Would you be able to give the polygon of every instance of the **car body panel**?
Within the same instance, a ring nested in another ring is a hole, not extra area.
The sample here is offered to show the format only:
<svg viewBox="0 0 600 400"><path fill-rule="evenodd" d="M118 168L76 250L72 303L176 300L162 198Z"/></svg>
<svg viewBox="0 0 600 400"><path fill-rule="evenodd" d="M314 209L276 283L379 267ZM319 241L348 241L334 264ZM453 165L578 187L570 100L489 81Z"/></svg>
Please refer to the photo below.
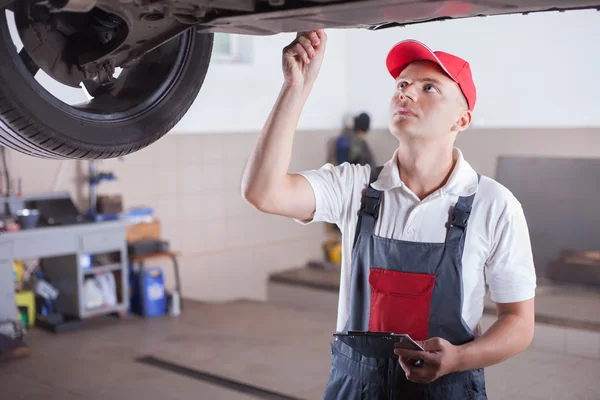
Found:
<svg viewBox="0 0 600 400"><path fill-rule="evenodd" d="M581 9L600 8L600 0L574 0L570 1L548 0L531 0L519 1L501 0L431 1L409 0L368 0L344 2L331 2L324 0L313 2L299 2L305 4L280 10L274 9L211 19L203 22L198 26L199 31L232 33L254 35L268 35L286 32L300 32L318 29L337 28L361 28L376 29L450 19L550 11L560 11Z"/></svg>

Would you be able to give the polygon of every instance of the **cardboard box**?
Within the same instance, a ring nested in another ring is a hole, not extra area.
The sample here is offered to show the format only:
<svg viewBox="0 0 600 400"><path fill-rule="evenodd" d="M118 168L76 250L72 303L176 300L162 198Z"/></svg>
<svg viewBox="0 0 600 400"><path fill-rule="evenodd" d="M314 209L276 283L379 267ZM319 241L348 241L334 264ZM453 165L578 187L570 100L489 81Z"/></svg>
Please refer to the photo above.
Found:
<svg viewBox="0 0 600 400"><path fill-rule="evenodd" d="M103 214L118 214L123 212L123 203L121 195L100 195L97 199L97 206L96 206L98 213Z"/></svg>
<svg viewBox="0 0 600 400"><path fill-rule="evenodd" d="M126 232L126 238L128 242L132 242L145 239L161 239L160 228L160 221L154 221L149 223L138 223L127 227Z"/></svg>

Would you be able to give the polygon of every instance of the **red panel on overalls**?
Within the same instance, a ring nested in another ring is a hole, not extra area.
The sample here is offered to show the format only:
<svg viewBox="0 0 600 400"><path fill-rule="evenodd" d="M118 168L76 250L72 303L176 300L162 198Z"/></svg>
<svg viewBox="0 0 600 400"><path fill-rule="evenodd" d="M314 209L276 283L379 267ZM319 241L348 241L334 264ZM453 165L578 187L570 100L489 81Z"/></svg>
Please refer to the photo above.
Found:
<svg viewBox="0 0 600 400"><path fill-rule="evenodd" d="M386 331L409 334L414 340L424 340L428 338L431 298L435 282L436 276L432 274L414 273L372 268L369 275L369 282L372 288L371 293L369 331Z"/></svg>

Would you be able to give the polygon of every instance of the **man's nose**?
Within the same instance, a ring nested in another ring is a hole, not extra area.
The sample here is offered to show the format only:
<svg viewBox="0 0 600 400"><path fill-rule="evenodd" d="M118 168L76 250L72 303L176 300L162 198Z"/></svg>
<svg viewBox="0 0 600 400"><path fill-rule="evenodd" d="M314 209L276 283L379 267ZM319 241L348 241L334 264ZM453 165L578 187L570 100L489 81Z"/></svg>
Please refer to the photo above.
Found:
<svg viewBox="0 0 600 400"><path fill-rule="evenodd" d="M413 102L417 101L417 96L411 84L402 89L399 94L399 98L401 101L405 101L409 100Z"/></svg>

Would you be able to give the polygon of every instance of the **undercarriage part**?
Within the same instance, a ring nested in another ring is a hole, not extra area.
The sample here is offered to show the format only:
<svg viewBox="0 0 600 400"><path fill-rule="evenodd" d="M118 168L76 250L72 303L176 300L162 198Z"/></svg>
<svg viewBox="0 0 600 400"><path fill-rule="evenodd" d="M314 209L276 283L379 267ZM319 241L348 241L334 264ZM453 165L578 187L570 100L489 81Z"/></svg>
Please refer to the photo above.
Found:
<svg viewBox="0 0 600 400"><path fill-rule="evenodd" d="M146 6L135 3L115 4L115 9L97 7L86 13L62 12L54 12L46 7L23 1L16 3L15 18L17 28L25 49L32 61L54 79L71 87L80 87L81 82L90 81L103 85L110 84L116 67L129 67L145 54L181 34L192 25L198 22L199 18L195 18L185 21L173 15L170 9L155 2ZM88 0L75 0L83 3Z"/></svg>
<svg viewBox="0 0 600 400"><path fill-rule="evenodd" d="M257 11L250 15L227 13L208 14L212 16L199 24L199 32L216 32L255 35L270 35L286 32L300 32L318 29L349 28L381 29L394 26L402 26L449 19L456 19L485 16L573 10L596 9L600 8L600 0L529 0L525 1L513 0L464 0L460 1L444 0L437 1L409 0L386 0L330 1L326 0L296 1L285 0L285 5L275 7L269 5L269 1L265 0L257 5Z"/></svg>
<svg viewBox="0 0 600 400"><path fill-rule="evenodd" d="M244 12L247 13L256 11L256 0L214 0L209 2L210 8L217 10L224 10ZM200 1L195 3L201 3Z"/></svg>
<svg viewBox="0 0 600 400"><path fill-rule="evenodd" d="M98 9L86 14L74 13L53 13L45 7L29 5L25 2L18 2L15 9L15 21L25 51L33 62L47 74L62 84L78 88L81 82L87 79L94 79L104 71L109 74L113 69L114 64L107 60L91 68L81 68L80 55L98 49L112 46L116 43L124 41L128 34L127 24L114 14L110 15ZM101 80L107 80L104 76Z"/></svg>
<svg viewBox="0 0 600 400"><path fill-rule="evenodd" d="M78 83L83 79L83 75L73 60L73 55L68 54L67 38L61 33L55 29L57 25L56 21L52 19L46 9L41 7L37 10L40 13L35 15L28 13L26 2L18 2L15 7L15 21L22 42L24 46L24 50L28 55L32 62L53 78L62 83L69 86L78 87ZM31 22L32 18L38 22Z"/></svg>
<svg viewBox="0 0 600 400"><path fill-rule="evenodd" d="M96 5L96 0L48 0L49 7L52 12L76 12L83 13L91 11Z"/></svg>

